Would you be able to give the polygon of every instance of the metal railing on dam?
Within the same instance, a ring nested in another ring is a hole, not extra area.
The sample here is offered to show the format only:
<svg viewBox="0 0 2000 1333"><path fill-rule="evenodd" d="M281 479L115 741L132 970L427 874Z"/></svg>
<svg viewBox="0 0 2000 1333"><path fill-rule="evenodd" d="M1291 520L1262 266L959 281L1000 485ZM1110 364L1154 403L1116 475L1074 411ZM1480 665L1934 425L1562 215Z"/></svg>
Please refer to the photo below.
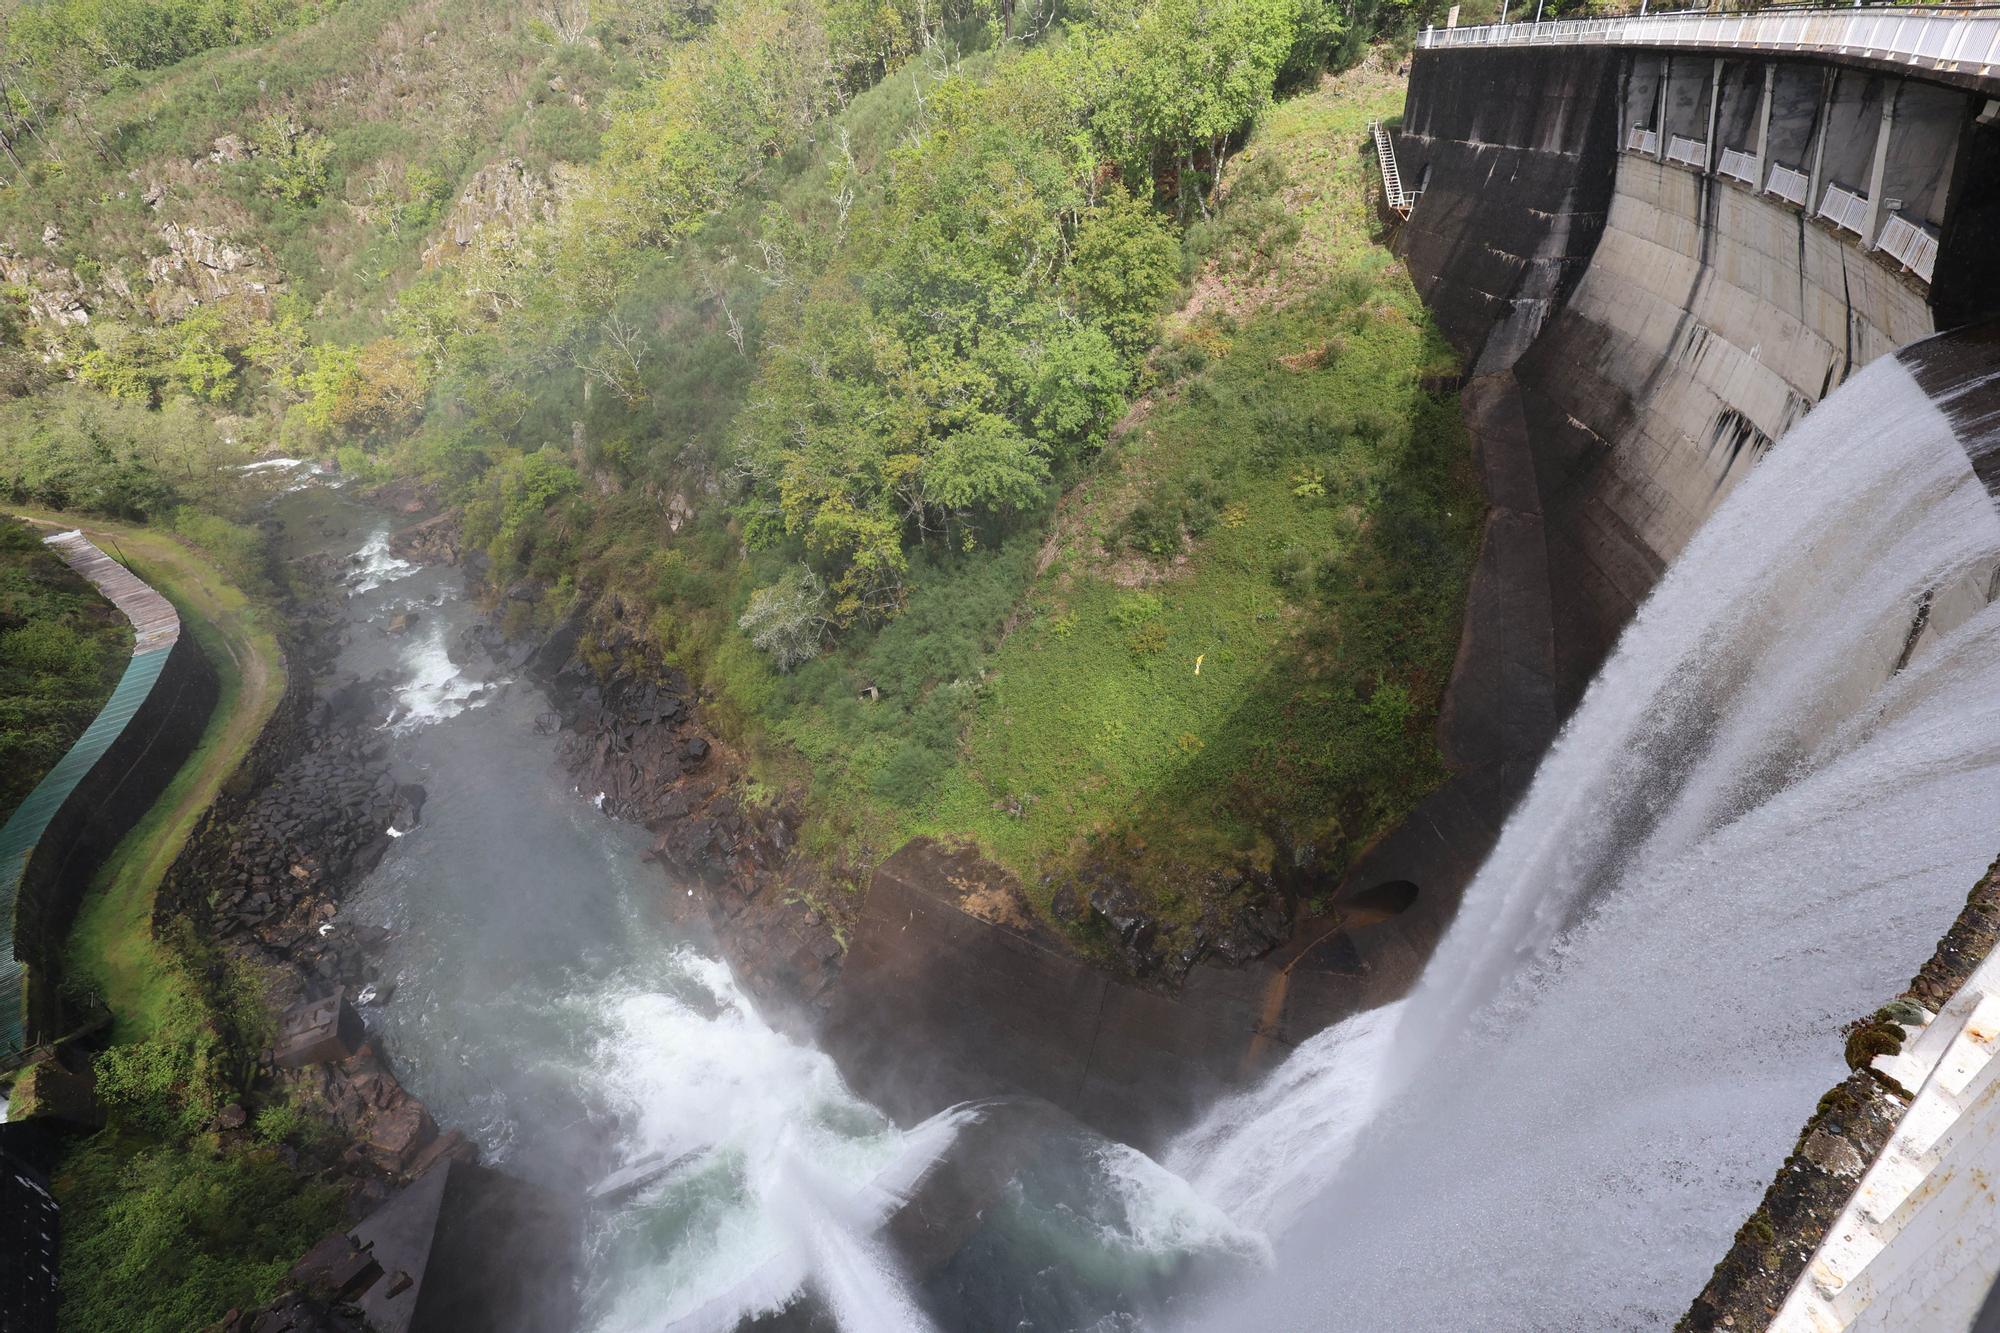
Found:
<svg viewBox="0 0 2000 1333"><path fill-rule="evenodd" d="M1542 45L1586 45L1857 58L1905 66L1913 72L1991 78L2000 62L2000 8L1954 8L1871 7L1847 8L1774 9L1739 13L1673 13L1424 30L1419 41L1420 50Z"/></svg>

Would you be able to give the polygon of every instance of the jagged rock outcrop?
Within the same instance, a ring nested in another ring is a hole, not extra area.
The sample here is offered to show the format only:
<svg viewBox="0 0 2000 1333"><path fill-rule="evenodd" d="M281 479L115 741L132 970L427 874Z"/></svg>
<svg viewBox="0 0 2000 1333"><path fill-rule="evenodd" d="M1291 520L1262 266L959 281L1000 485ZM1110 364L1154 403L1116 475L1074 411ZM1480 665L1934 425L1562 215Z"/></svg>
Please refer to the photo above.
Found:
<svg viewBox="0 0 2000 1333"><path fill-rule="evenodd" d="M414 825L425 797L422 786L398 781L387 765L383 741L331 734L321 744L283 769L242 816L225 864L217 867L210 891L216 935L225 939L248 933L274 954L308 964L329 981L359 982L358 961L319 943L318 926L331 921L344 888L376 865L391 843L387 829ZM355 687L348 684L315 706L314 717L323 725L349 704Z"/></svg>
<svg viewBox="0 0 2000 1333"><path fill-rule="evenodd" d="M19 254L0 243L0 283L20 288L25 294L28 315L33 321L61 326L88 324L90 309L81 285L71 270L42 257Z"/></svg>
<svg viewBox="0 0 2000 1333"><path fill-rule="evenodd" d="M1264 957L1292 937L1294 911L1272 875L1251 867L1211 869L1180 868L1180 875L1195 898L1208 904L1195 923L1164 922L1145 906L1146 899L1126 881L1124 868L1110 860L1090 861L1052 897L1053 914L1099 943L1130 979L1176 991L1196 964L1210 958L1238 967Z"/></svg>
<svg viewBox="0 0 2000 1333"><path fill-rule="evenodd" d="M398 558L424 564L458 564L462 553L462 523L460 514L455 511L439 515L394 533L389 540L389 551Z"/></svg>
<svg viewBox="0 0 2000 1333"><path fill-rule="evenodd" d="M600 798L605 813L644 825L654 838L646 856L660 863L681 892L668 894L669 910L711 932L736 971L755 993L798 1006L821 1007L838 975L843 952L834 922L799 889L822 872L796 858L796 817L787 806L740 800L740 759L717 743L701 724L687 678L677 668L649 674L621 670L600 682L574 650L580 634L553 635L548 644L570 647L547 680L563 729L558 752L583 791ZM538 650L528 666L546 668L557 654Z"/></svg>
<svg viewBox="0 0 2000 1333"><path fill-rule="evenodd" d="M0 281L26 291L29 316L35 321L61 326L85 326L96 314L143 314L162 321L178 320L199 306L234 297L264 300L282 289L267 258L228 239L220 228L166 221L156 229L163 251L149 259L137 284L113 261L104 262L96 279L86 283L73 268L50 257L21 252L0 243ZM55 252L64 238L51 226L44 233L43 246Z"/></svg>
<svg viewBox="0 0 2000 1333"><path fill-rule="evenodd" d="M426 268L436 267L470 247L482 233L497 226L511 232L536 222L553 222L563 194L560 182L530 170L519 158L509 158L488 164L475 172L423 253L422 262Z"/></svg>
<svg viewBox="0 0 2000 1333"><path fill-rule="evenodd" d="M144 275L151 286L144 299L148 311L157 319L172 320L184 317L192 308L242 294L265 298L277 285L261 258L235 244L215 228L168 222L161 224L157 233L166 250L148 261Z"/></svg>

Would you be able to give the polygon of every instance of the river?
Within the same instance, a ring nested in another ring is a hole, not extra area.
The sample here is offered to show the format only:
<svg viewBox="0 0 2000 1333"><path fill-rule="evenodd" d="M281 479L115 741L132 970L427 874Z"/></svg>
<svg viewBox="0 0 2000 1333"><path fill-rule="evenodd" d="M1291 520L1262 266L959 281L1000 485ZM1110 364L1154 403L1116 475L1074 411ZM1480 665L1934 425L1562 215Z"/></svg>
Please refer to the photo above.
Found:
<svg viewBox="0 0 2000 1333"><path fill-rule="evenodd" d="M395 707L384 721L396 762L429 791L421 819L344 902L341 921L390 931L376 958L389 998L364 1012L409 1087L444 1127L465 1131L488 1163L572 1196L618 1166L692 1154L689 1164L619 1205L592 1212L584 1241L583 1327L605 1333L728 1327L789 1306L850 1330L1124 1327L1146 1310L1164 1308L1197 1277L1265 1261L1269 1247L1141 1154L1067 1123L1012 1137L1004 1183L975 1224L916 1272L882 1229L913 1181L952 1146L966 1122L1022 1115L1026 1107L971 1107L904 1130L849 1091L830 1057L768 1023L720 959L704 953L671 923L664 896L699 892L640 859L645 833L605 817L556 767L546 700L533 682L451 657L450 647L478 613L457 569L411 565L387 553L392 518L323 488L305 487L275 501L291 555L325 552L346 558L348 636L336 668L390 684Z"/></svg>
<svg viewBox="0 0 2000 1333"><path fill-rule="evenodd" d="M695 1150L694 1165L590 1224L585 1302L590 1329L728 1328L807 1293L814 1313L850 1330L1159 1328L1662 1328L1686 1308L1824 1089L1842 1077L1840 1025L1892 995L1929 953L1988 860L2000 814L2000 518L1946 421L1901 365L1885 358L1854 377L1773 450L1712 516L1643 607L1553 747L1413 993L1306 1041L1266 1083L1216 1107L1164 1155L1177 1175L1131 1149L1018 1107L968 1107L902 1130L850 1092L827 1056L774 1030L719 963L666 926L661 895L690 892L638 863L639 841L554 773L535 687L460 669L444 651L473 612L455 571L407 567L386 556L383 518L349 508L353 634L341 666L396 683L395 748L431 791L423 817L349 902L349 918L391 928L392 1002L371 1015L416 1093L508 1169L566 1189L617 1163ZM1021 1118L972 1220L939 1218L929 1258L883 1226L928 1163L1008 1116ZM420 618L400 637L384 629L403 610Z"/></svg>

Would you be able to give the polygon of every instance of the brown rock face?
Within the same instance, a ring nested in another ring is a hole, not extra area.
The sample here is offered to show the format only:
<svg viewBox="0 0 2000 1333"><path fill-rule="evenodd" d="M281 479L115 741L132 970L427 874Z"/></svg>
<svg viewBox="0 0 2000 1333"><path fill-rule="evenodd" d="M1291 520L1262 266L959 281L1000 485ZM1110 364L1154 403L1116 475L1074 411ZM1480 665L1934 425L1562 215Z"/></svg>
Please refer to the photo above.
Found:
<svg viewBox="0 0 2000 1333"><path fill-rule="evenodd" d="M467 184L433 240L423 252L422 261L426 268L436 267L471 246L481 233L493 228L512 232L539 221L553 221L562 195L556 183L530 170L519 158L510 158L482 167Z"/></svg>
<svg viewBox="0 0 2000 1333"><path fill-rule="evenodd" d="M107 307L114 313L129 311L165 321L181 319L197 307L230 298L248 298L260 302L282 289L265 257L231 242L219 228L166 221L156 229L164 251L146 261L142 283L128 278L115 264L107 262L94 284L86 284L74 270L47 257L17 254L0 245L0 281L26 291L29 316L39 323L82 326Z"/></svg>
<svg viewBox="0 0 2000 1333"><path fill-rule="evenodd" d="M461 516L455 511L434 517L399 531L390 537L390 552L399 558L425 564L457 564L461 555Z"/></svg>
<svg viewBox="0 0 2000 1333"><path fill-rule="evenodd" d="M147 262L145 276L153 286L145 301L154 317L167 320L182 318L193 308L239 294L248 294L262 298L276 287L261 259L235 245L214 228L165 222L157 231L167 250Z"/></svg>

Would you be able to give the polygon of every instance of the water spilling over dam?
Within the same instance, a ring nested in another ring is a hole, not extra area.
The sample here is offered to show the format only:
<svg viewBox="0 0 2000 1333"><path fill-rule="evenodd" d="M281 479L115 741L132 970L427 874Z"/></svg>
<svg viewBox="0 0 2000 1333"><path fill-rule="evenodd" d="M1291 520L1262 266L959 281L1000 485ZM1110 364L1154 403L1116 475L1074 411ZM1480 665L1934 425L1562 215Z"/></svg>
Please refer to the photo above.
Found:
<svg viewBox="0 0 2000 1333"><path fill-rule="evenodd" d="M1452 917L1448 888L1426 884L1424 911L1452 922L1413 992L1322 1031L1260 1086L1221 1101L1154 1160L1077 1127L1001 1141L977 1226L933 1225L917 1244L885 1225L925 1162L950 1157L960 1115L899 1129L845 1083L829 1056L763 1020L727 968L646 912L620 835L590 812L592 794L519 789L492 805L494 774L530 770L531 686L473 679L449 657L449 600L398 648L395 729L435 790L422 838L399 849L354 908L400 930L402 993L382 1022L426 1097L524 1171L571 1175L699 1153L700 1161L593 1227L584 1292L593 1327L729 1327L805 1293L840 1327L1076 1327L1161 1314L1160 1294L1198 1270L1215 1303L1163 1316L1199 1327L1459 1327L1657 1327L1685 1308L1840 1064L1840 1025L1909 975L1987 860L2000 799L2000 622L1992 608L2000 518L1940 400L1951 392L1886 354L1936 327L1924 287L1778 200L1724 186L1700 161L1627 151L1609 131L1633 115L1688 132L1706 104L1708 140L1760 131L1778 155L1830 136L1796 70L1753 70L1596 56L1571 62L1569 97L1502 105L1455 91L1433 60L1413 82L1414 166L1427 185L1404 242L1447 330L1524 439L1511 481L1542 496L1518 511L1546 556L1543 643L1549 694L1575 709ZM1840 77L1816 85L1848 136L1827 159L1851 173L1881 104L1875 161L1913 216L1944 213L1956 92L1881 90ZM395 561L378 533L361 550L355 596L403 598L437 577ZM513 916L554 882L573 892L566 920ZM848 1078L903 1082L894 1036ZM1528 217L1515 257L1484 245L1488 222ZM1797 284L1771 284L1763 270L1796 254Z"/></svg>
<svg viewBox="0 0 2000 1333"><path fill-rule="evenodd" d="M25 0L0 12L0 493L0 786L17 775L18 906L0 918L0 1140L0 1247L0 1328L125 1333L1229 1333L1236 1329L2000 1333L2000 6L1508 8L1208 0L1014 9L779 0L696 6L215 0L164 44L118 28L145 0ZM77 570L102 590L149 584L135 647ZM95 543L58 561L15 518Z"/></svg>
<svg viewBox="0 0 2000 1333"><path fill-rule="evenodd" d="M1269 1327L1440 1328L1471 1307L1497 1327L1650 1327L1678 1312L1749 1207L1798 1121L1840 1069L1834 1033L1862 997L1888 993L1937 934L1991 852L1986 833L2000 816L2000 613L1989 601L2000 558L2000 518L1952 422L1901 361L1881 359L1781 441L1706 523L1629 627L1546 760L1414 993L1312 1038L1263 1086L1222 1102L1155 1162L1093 1135L1032 1137L1007 1148L998 1226L974 1231L946 1269L913 1268L882 1227L927 1164L948 1153L963 1117L902 1131L848 1091L829 1057L768 1025L728 972L647 906L634 838L547 772L533 686L452 662L454 574L394 566L372 538L357 557L349 667L391 676L391 734L433 791L424 814L342 918L395 929L384 960L399 989L379 1020L411 1082L449 1123L467 1125L506 1167L557 1185L695 1150L698 1159L592 1223L583 1282L588 1327L727 1327L807 1293L843 1328L986 1327L1024 1310L1033 1326L1083 1326L1199 1255L1220 1303L1186 1319L1200 1327L1238 1327L1246 1307ZM1056 1272L1065 1297L1040 1305L1022 1293ZM399 638L376 627L413 610L420 618Z"/></svg>
<svg viewBox="0 0 2000 1333"><path fill-rule="evenodd" d="M1651 1328L1674 1317L1724 1247L1815 1098L1840 1072L1835 1031L1862 997L1889 994L1926 951L1988 860L2000 801L2000 609L1987 600L2000 558L2000 517L1949 423L1900 362L1888 358L1865 370L1787 437L1705 524L1629 628L1545 762L1416 990L1397 1012L1375 1011L1325 1032L1263 1091L1223 1104L1168 1157L1226 1209L1283 1232L1275 1278L1252 1306L1281 1326L1306 1326L1296 1310L1336 1311L1344 1328L1444 1327L1469 1309L1492 1327ZM1919 607L1949 602L1959 610L1912 628Z"/></svg>

